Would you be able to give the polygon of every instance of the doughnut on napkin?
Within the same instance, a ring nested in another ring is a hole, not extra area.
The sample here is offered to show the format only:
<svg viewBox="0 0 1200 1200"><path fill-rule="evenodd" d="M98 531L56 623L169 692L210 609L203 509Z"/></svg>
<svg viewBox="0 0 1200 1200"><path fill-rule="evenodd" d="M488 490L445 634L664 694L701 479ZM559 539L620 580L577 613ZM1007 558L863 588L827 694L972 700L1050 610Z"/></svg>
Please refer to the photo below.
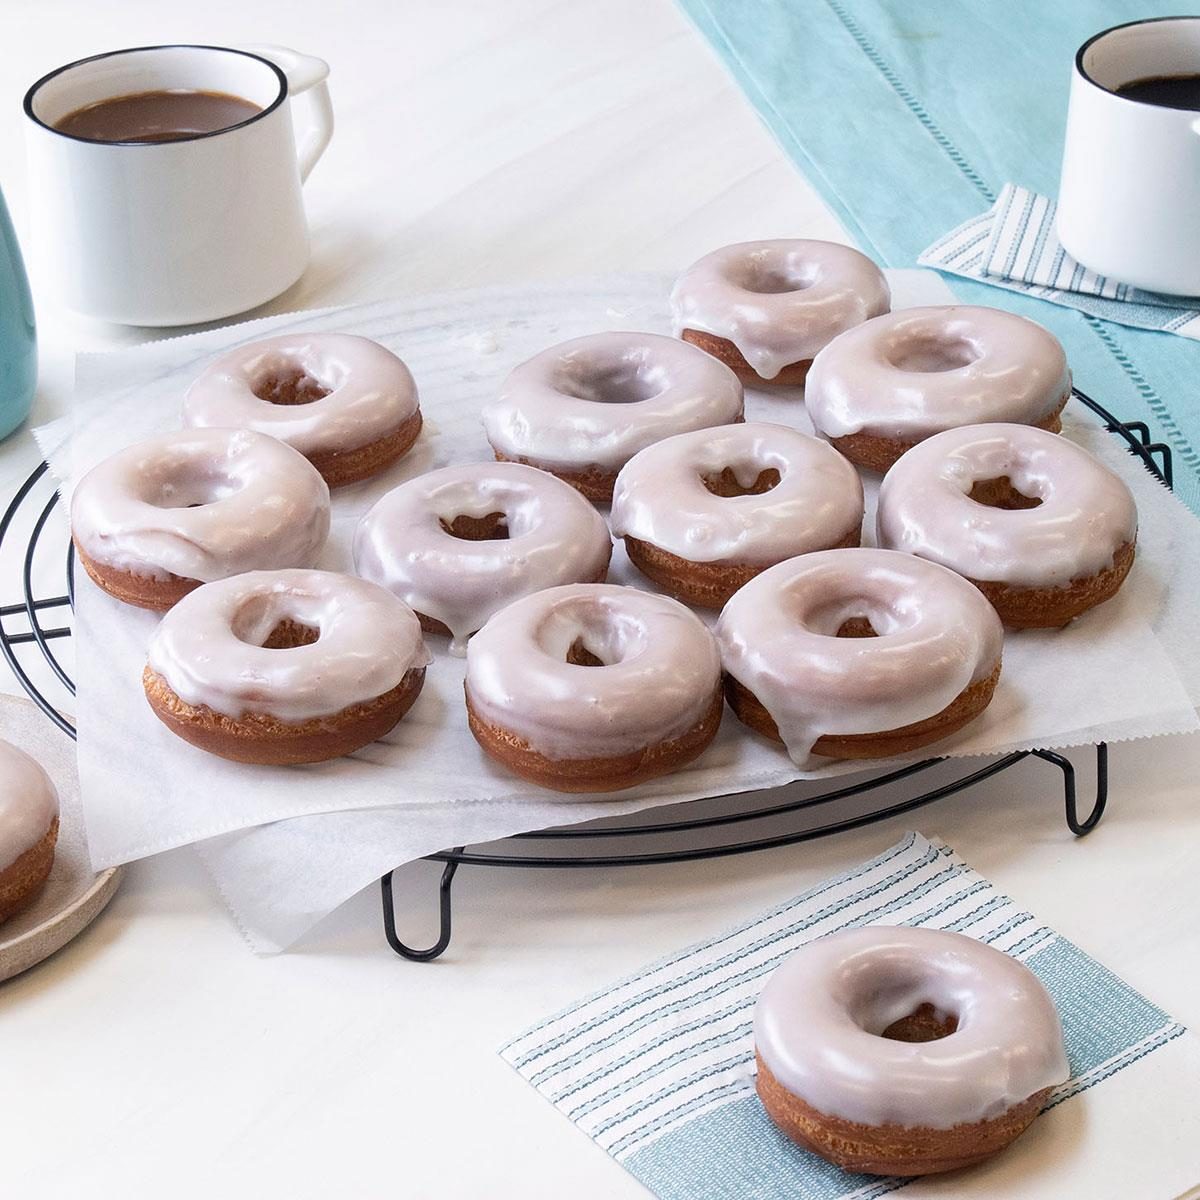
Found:
<svg viewBox="0 0 1200 1200"><path fill-rule="evenodd" d="M869 1200L904 1188L905 1196L1053 1200L1075 1195L1093 1200L1163 1200L1180 1195L1200 1178L1200 1112L1189 1102L1200 1074L1200 1040L1070 942L1036 921L940 842L911 833L891 849L724 933L678 952L537 1024L502 1047L501 1055L551 1103L661 1200ZM1072 1079L1053 1091L1046 1110L1010 1148L979 1166L920 1182L845 1173L785 1138L768 1119L755 1093L752 1018L755 1001L773 967L803 943L837 930L875 924L925 926L965 933L1016 957L1037 974L1056 1002L1064 1029Z"/></svg>
<svg viewBox="0 0 1200 1200"><path fill-rule="evenodd" d="M427 638L434 655L421 698L391 735L348 758L306 767L250 767L215 758L180 741L155 720L142 695L140 675L157 615L120 605L78 574L75 624L80 776L90 846L96 866L115 864L195 842L244 930L258 949L286 946L321 917L395 865L446 847L698 797L781 785L802 776L827 777L858 769L852 762L801 772L773 745L747 732L729 713L711 749L685 770L616 796L565 798L519 782L486 759L466 729L462 662L447 655L444 639ZM478 414L512 366L559 340L603 328L667 330L668 279L639 275L544 287L494 288L263 320L78 360L75 404L67 417L36 432L64 492L92 463L152 432L179 427L182 393L212 356L229 347L286 330L342 330L376 338L407 360L418 383L427 427L410 455L379 479L335 492L331 538L320 565L347 570L351 535L360 516L389 488L438 465L490 459ZM1200 664L1174 632L1190 630L1189 598L1200 591L1200 525L1077 405L1067 405L1068 431L1121 472L1135 491L1142 519L1138 561L1119 596L1063 631L1033 631L1009 637L1000 687L983 717L937 747L938 755L977 755L1196 730ZM798 392L749 392L748 415L810 430ZM951 293L932 272L891 272L894 305L947 302ZM610 579L645 586L617 547ZM878 482L867 477L869 515Z"/></svg>

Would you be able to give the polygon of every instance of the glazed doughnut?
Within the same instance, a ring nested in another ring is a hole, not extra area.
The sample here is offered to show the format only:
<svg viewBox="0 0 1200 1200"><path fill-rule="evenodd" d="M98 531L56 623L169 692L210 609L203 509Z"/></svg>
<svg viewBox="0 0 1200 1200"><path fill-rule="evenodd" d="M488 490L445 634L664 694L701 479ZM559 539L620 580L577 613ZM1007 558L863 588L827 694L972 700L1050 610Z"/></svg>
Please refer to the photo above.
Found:
<svg viewBox="0 0 1200 1200"><path fill-rule="evenodd" d="M410 708L420 692L429 659L415 614L403 603L378 585L349 576L314 569L252 572L207 585L191 593L166 614L151 638L142 684L154 713L176 735L207 752L239 762L279 765L318 762L350 753L387 734Z"/></svg>
<svg viewBox="0 0 1200 1200"><path fill-rule="evenodd" d="M604 581L613 547L604 519L576 490L548 473L517 463L496 462L445 467L408 481L384 496L361 521L354 538L355 573L385 587L414 609L425 631L451 636L451 653L465 655L466 640L495 612L517 598L562 583Z"/></svg>
<svg viewBox="0 0 1200 1200"><path fill-rule="evenodd" d="M963 934L922 927L864 927L831 934L805 944L772 973L759 999L754 1019L758 1093L770 1118L789 1138L845 1170L879 1175L918 1176L957 1169L986 1159L1014 1141L1043 1109L1052 1088L1070 1077L1060 1020L1053 1001L1036 975L1016 959Z"/></svg>
<svg viewBox="0 0 1200 1200"><path fill-rule="evenodd" d="M29 755L6 741L0 740L0 923L27 908L35 901L49 875L53 862L59 827L59 803L56 789L43 768Z"/></svg>
<svg viewBox="0 0 1200 1200"><path fill-rule="evenodd" d="M768 566L805 552L859 544L863 515L863 488L856 469L825 442L783 425L747 423L677 435L640 451L617 475L611 517L614 535L624 537L627 554L640 571L674 597L693 606L720 609L736 590Z"/></svg>
<svg viewBox="0 0 1200 1200"><path fill-rule="evenodd" d="M423 427L416 386L405 362L378 343L364 337L338 333L293 333L251 342L220 355L195 381L184 397L184 425L248 428L281 440L307 457L331 487L340 487L373 476L409 452Z"/></svg>
<svg viewBox="0 0 1200 1200"><path fill-rule="evenodd" d="M1071 376L1061 344L1048 330L1028 319L996 308L957 305L904 309L874 319L836 338L815 360L806 385L805 402L814 427L855 464L885 472L911 445L947 429L988 422L1010 422L1035 426L1057 433L1061 427L1060 414L1071 392Z"/></svg>
<svg viewBox="0 0 1200 1200"><path fill-rule="evenodd" d="M730 245L704 256L681 274L672 291L671 305L676 335L700 347L730 367L747 383L802 384L815 355L836 335L890 309L890 290L882 272L870 259L850 247L830 242L802 239L778 239Z"/></svg>
<svg viewBox="0 0 1200 1200"><path fill-rule="evenodd" d="M515 368L508 376L497 399L483 408L484 430L498 460L516 461L549 471L581 491L591 501L608 502L618 470L640 449L673 434L740 421L743 413L743 388L734 373L706 354L666 336L617 331L576 338L546 350Z"/></svg>
<svg viewBox="0 0 1200 1200"><path fill-rule="evenodd" d="M86 473L73 492L70 511L72 535L78 558L96 584L122 602L164 611L198 585L252 570L312 566L325 542L330 524L329 490L320 475L300 454L269 436L246 430L197 429L158 434L118 452Z"/></svg>
<svg viewBox="0 0 1200 1200"><path fill-rule="evenodd" d="M879 544L944 565L973 582L993 604L1005 624L1016 628L1060 626L1115 594L1133 565L1138 512L1127 484L1085 450L1065 438L1023 425L991 424L952 430L933 436L905 453L887 473L880 490L877 518Z"/></svg>
<svg viewBox="0 0 1200 1200"><path fill-rule="evenodd" d="M676 601L631 588L604 584L577 584L551 588L517 600L493 616L468 644L465 688L470 729L484 751L522 779L562 792L608 792L626 788L679 769L699 755L716 735L722 712L719 657L713 637L697 617Z"/></svg>
<svg viewBox="0 0 1200 1200"><path fill-rule="evenodd" d="M889 550L857 548L817 552L790 559L756 576L733 596L721 614L716 631L726 677L727 696L737 716L753 730L783 743L795 763L805 766L810 754L861 760L907 753L953 733L978 716L990 702L1000 671L1003 631L995 610L969 582L940 565Z"/></svg>

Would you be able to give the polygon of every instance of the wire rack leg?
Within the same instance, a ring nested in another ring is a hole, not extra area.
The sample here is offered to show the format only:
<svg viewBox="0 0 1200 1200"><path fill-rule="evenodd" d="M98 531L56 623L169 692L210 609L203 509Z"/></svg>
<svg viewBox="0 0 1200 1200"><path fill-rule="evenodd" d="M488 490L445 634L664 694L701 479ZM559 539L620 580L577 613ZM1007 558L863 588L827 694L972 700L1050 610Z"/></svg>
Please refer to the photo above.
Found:
<svg viewBox="0 0 1200 1200"><path fill-rule="evenodd" d="M1096 788L1093 806L1088 816L1081 821L1078 814L1076 773L1073 764L1061 754L1047 750L1033 750L1033 755L1058 767L1063 775L1066 822L1071 832L1078 837L1086 835L1098 825L1105 811L1108 793L1108 745L1102 742L1096 745Z"/></svg>
<svg viewBox="0 0 1200 1200"><path fill-rule="evenodd" d="M426 962L434 960L442 954L448 946L452 936L452 883L459 864L455 861L448 861L443 869L439 885L439 935L436 941L426 949L415 949L400 940L397 932L393 890L393 871L380 880L385 935L388 943L395 953L411 961ZM461 853L465 847L455 847L455 853Z"/></svg>

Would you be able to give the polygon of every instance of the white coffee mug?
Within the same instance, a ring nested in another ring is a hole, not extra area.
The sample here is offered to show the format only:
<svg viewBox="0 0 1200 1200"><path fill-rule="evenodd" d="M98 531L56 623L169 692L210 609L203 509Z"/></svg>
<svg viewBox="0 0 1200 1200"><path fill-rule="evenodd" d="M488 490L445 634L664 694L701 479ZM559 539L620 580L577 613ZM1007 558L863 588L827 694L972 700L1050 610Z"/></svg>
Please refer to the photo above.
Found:
<svg viewBox="0 0 1200 1200"><path fill-rule="evenodd" d="M1057 218L1059 239L1071 257L1102 275L1144 289L1183 295L1200 295L1200 112L1154 105L1115 94L1115 88L1147 78L1200 73L1200 17L1172 17L1135 22L1106 30L1087 41L1077 53L1070 95Z"/></svg>
<svg viewBox="0 0 1200 1200"><path fill-rule="evenodd" d="M174 44L117 51L74 62L43 77L26 93L32 210L39 254L34 265L49 276L66 305L77 312L118 323L163 326L204 322L243 312L276 296L299 278L307 264L310 245L300 186L332 137L333 121L324 62L274 45L243 49ZM101 142L63 133L53 126L78 108L122 95L175 89L221 92L251 100L261 111L226 129L160 142ZM299 144L294 136L290 98L303 94L307 104Z"/></svg>

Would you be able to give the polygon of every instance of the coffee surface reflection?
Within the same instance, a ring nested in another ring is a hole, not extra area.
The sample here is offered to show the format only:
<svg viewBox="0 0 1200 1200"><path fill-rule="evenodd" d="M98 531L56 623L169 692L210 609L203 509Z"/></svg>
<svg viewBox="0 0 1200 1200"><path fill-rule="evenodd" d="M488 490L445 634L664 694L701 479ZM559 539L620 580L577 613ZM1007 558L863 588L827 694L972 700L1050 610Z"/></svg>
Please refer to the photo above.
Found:
<svg viewBox="0 0 1200 1200"><path fill-rule="evenodd" d="M61 132L78 138L111 143L176 141L219 131L241 123L261 111L257 104L238 96L222 92L173 89L143 92L113 97L75 110L56 122L55 128Z"/></svg>

